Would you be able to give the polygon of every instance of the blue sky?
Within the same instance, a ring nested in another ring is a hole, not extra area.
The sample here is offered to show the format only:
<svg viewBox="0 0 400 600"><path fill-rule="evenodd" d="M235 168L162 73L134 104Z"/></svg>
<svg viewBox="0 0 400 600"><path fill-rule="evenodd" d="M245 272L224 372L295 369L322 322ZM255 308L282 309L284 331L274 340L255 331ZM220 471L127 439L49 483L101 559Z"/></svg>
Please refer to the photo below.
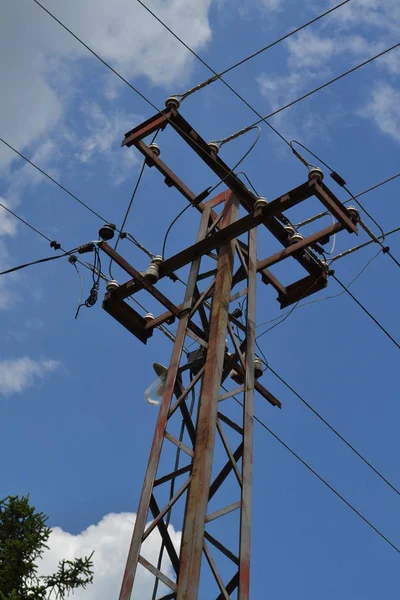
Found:
<svg viewBox="0 0 400 600"><path fill-rule="evenodd" d="M58 557L96 550L96 585L76 599L117 597L128 543L156 419L156 410L145 404L142 393L153 378L152 361L168 364L172 343L158 331L145 347L97 306L74 318L81 282L66 258L0 278L0 313L3 351L0 363L1 449L4 458L1 495L30 493L34 504L49 515L54 534L43 568L50 569ZM32 0L15 0L1 4L1 57L0 134L110 221L120 224L142 162L136 152L119 146L125 132L155 112L44 13ZM350 599L396 598L398 594L398 555L263 430L256 426L255 443L252 578L252 597ZM261 346L272 366L393 483L400 486L398 458L398 350L347 295L299 308L283 323L261 338ZM298 139L338 170L355 194L399 172L400 114L400 54L397 50L275 117L271 122L289 139ZM400 9L397 1L351 0L349 5L229 74L225 79L264 115L400 40ZM182 93L211 74L133 0L49 2L43 3L160 108L169 94ZM220 0L156 0L148 4L216 70L223 69L333 5L327 1L253 0L245 3ZM275 410L257 397L256 413L396 544L400 545L399 498L364 465L268 371L261 380L283 403L282 411ZM0 149L0 200L67 249L96 238L100 221L2 145ZM186 202L154 170L146 169L126 228L154 253L160 252L165 229ZM272 200L306 180L306 169L265 125L260 140L242 166L260 194ZM256 116L219 82L185 100L180 111L207 140L222 138L255 121ZM351 289L396 339L400 339L398 311L399 271L387 256L379 255ZM47 242L3 211L0 215L0 268L5 268L52 254ZM198 193L217 180L168 129L158 137L164 159ZM400 225L399 178L361 199L386 231ZM195 241L199 214L189 209L168 240L168 255ZM379 250L371 246L336 263L336 275L347 284ZM257 320L258 324L280 315L274 293L259 282ZM231 165L243 155L254 139L254 131L225 146L220 155ZM126 241L120 243L120 251L138 270L146 267L148 258ZM338 253L368 238L361 232L358 239L344 232L336 239ZM319 205L310 201L292 213L299 222L318 211ZM263 233L258 250L260 259L275 251L274 242ZM150 584L143 576L136 597L146 600ZM387 240L394 255L400 258L400 236ZM340 287L332 280L319 297L339 293ZM89 272L83 271L86 298L91 285ZM348 199L339 187L328 183L341 199ZM282 277L289 282L294 271L282 269ZM171 284L169 289L177 300L182 292ZM159 540L155 540L148 553L154 557ZM157 309L144 295L139 296L146 306Z"/></svg>

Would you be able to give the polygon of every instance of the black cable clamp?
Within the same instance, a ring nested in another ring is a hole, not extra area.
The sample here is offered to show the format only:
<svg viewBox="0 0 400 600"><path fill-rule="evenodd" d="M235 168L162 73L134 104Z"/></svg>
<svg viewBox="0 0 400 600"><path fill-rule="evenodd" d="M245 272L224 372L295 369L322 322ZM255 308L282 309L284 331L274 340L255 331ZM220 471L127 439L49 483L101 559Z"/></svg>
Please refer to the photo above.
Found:
<svg viewBox="0 0 400 600"><path fill-rule="evenodd" d="M71 255L70 257L69 255L68 262L73 265L78 261L76 260L78 260L76 256L75 255Z"/></svg>
<svg viewBox="0 0 400 600"><path fill-rule="evenodd" d="M382 252L385 253L385 254L390 252L390 247L388 246L386 246L382 248Z"/></svg>
<svg viewBox="0 0 400 600"><path fill-rule="evenodd" d="M119 237L121 239L125 239L127 237L127 233L125 232L120 232Z"/></svg>
<svg viewBox="0 0 400 600"><path fill-rule="evenodd" d="M335 274L335 270L331 269L327 271L328 276L334 276Z"/></svg>
<svg viewBox="0 0 400 600"><path fill-rule="evenodd" d="M346 182L337 172L333 171L330 174L330 176L339 186L344 187L346 184Z"/></svg>
<svg viewBox="0 0 400 600"><path fill-rule="evenodd" d="M90 242L79 246L77 250L79 254L83 254L86 253L91 252L94 250L95 246L93 242Z"/></svg>
<svg viewBox="0 0 400 600"><path fill-rule="evenodd" d="M54 240L50 242L50 246L52 249L53 247L55 251L59 250L61 247L61 245L55 240Z"/></svg>

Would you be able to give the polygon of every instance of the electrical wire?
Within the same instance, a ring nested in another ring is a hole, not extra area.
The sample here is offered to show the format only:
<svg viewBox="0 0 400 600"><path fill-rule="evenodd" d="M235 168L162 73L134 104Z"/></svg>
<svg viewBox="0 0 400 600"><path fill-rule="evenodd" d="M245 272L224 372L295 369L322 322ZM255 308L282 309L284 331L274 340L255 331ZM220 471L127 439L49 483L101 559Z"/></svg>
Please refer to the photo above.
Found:
<svg viewBox="0 0 400 600"><path fill-rule="evenodd" d="M13 211L8 207L2 203L0 203L0 206L7 211L17 219L28 227L39 235L50 243L52 243L52 241L48 236L44 234L39 230Z"/></svg>
<svg viewBox="0 0 400 600"><path fill-rule="evenodd" d="M9 274L28 267L56 260L71 255L76 249L66 252L62 254L44 258L40 259L27 263L22 264L0 272L0 276L3 275Z"/></svg>
<svg viewBox="0 0 400 600"><path fill-rule="evenodd" d="M250 147L247 151L235 165L219 182L210 189L208 189L208 195L216 189L224 182L227 177L234 173L235 169L239 166L250 153L254 148L259 140L261 134L261 130L257 126L258 134L256 138ZM192 204L188 204L185 208L181 210L173 220L169 226L164 237L161 256L165 259L165 253L166 245L171 229L180 218L189 208L195 206Z"/></svg>
<svg viewBox="0 0 400 600"><path fill-rule="evenodd" d="M264 363L277 379L287 387L310 411L327 427L359 458L386 484L398 495L400 496L400 491L377 469L345 438L302 396L280 375L273 369L267 360L264 353L257 343L257 347L261 354Z"/></svg>
<svg viewBox="0 0 400 600"><path fill-rule="evenodd" d="M297 453L293 450L259 418L254 414L254 420L260 424L271 435L287 450L296 458L322 483L337 497L359 517L376 533L395 550L400 554L400 549L392 542L379 530L359 511L348 501L312 467ZM238 400L234 395L233 397L243 408L243 403Z"/></svg>
<svg viewBox="0 0 400 600"><path fill-rule="evenodd" d="M368 227L360 217L359 222L360 225L371 239L381 247L384 253L388 255L396 265L400 268L400 263L391 252L389 246L384 246L380 239L385 240L385 234L381 226L371 214L359 201L355 195L351 192L343 178L322 159L303 144L293 139L290 143L293 151L300 160L309 167L313 166L305 160L293 147L294 143L300 146L320 162L331 172L331 176L334 181L347 192L359 207L378 228L381 232L381 236L377 237Z"/></svg>
<svg viewBox="0 0 400 600"><path fill-rule="evenodd" d="M87 308L91 308L97 303L100 284L101 263L100 254L98 247L94 245L94 262L92 274L92 278L93 282L88 298L82 303L78 305L77 310L75 315L75 319L78 318L81 307L86 306Z"/></svg>
<svg viewBox="0 0 400 600"><path fill-rule="evenodd" d="M124 228L132 207L133 202L140 184L145 169L147 158L143 160L142 166L140 171L136 182L121 225L120 230L121 233L118 236L114 246L114 250L117 250L118 245L122 235L124 235ZM141 249L145 248L140 244L137 241L131 234L125 233L130 236L130 241L136 245ZM111 271L113 259L110 257L109 270L109 274L111 279L113 279L112 273ZM157 137L159 130L157 130L154 135L150 143L150 145L154 142ZM145 250L147 254L151 254Z"/></svg>
<svg viewBox="0 0 400 600"><path fill-rule="evenodd" d="M374 240L371 240L364 243L349 249L335 256L330 259L330 264L334 263L333 262L353 253L370 245L374 243ZM385 238L389 237L391 235L400 231L400 227L398 227L394 229L387 232L385 232ZM379 238L382 239L382 237Z"/></svg>
<svg viewBox="0 0 400 600"><path fill-rule="evenodd" d="M197 85L192 88L183 94L178 96L182 101L195 92L220 79L224 75L228 73L252 59L282 42L335 11L349 2L351 0L346 0L333 7L309 21L302 25L292 30L283 36L271 43L267 45L243 59L221 72ZM202 59L190 49L200 61ZM202 61L205 66L207 65Z"/></svg>
<svg viewBox="0 0 400 600"><path fill-rule="evenodd" d="M207 68L216 76L219 74L207 63L189 46L170 28L147 6L141 0L137 0L141 6L157 20L167 31L201 62ZM254 113L260 118L260 121L255 124L256 125L263 121L277 136L289 146L288 140L271 124L266 121L259 112L236 91L233 87L220 77L218 79ZM225 140L224 143L225 143L231 140Z"/></svg>
<svg viewBox="0 0 400 600"><path fill-rule="evenodd" d="M276 434L256 415L254 415L254 420L256 421L267 431L284 447L308 469L322 483L337 497L359 517L376 533L394 549L400 553L400 549L394 544L381 532L359 511L349 502L314 469L298 454L293 450ZM132 298L141 308L147 312L146 308L135 299ZM171 341L175 341L175 337L168 331L169 336L168 336ZM234 396L233 397L243 408L243 404ZM222 386L225 391L228 391L226 387ZM266 365L270 368L267 360Z"/></svg>
<svg viewBox="0 0 400 600"><path fill-rule="evenodd" d="M45 171L32 161L23 154L17 150L10 144L7 141L0 137L0 141L5 145L11 150L32 166L61 189L76 201L83 206L94 215L101 220L106 223L110 221L105 220L102 216L74 194Z"/></svg>
<svg viewBox="0 0 400 600"><path fill-rule="evenodd" d="M295 310L302 307L313 304L336 298L344 294L345 292L344 290L336 294L319 298L305 302L295 305L295 308L282 315L276 317L267 321L261 323L256 326L256 329L264 325L280 320L282 321L282 317L286 318ZM373 261L381 254L382 250L379 250L375 255L371 257L361 270L347 285L348 288L359 278ZM269 331L269 330L264 331L260 336ZM372 241L367 243L373 243Z"/></svg>
<svg viewBox="0 0 400 600"><path fill-rule="evenodd" d="M385 334L395 345L400 350L400 345L393 336L389 333L387 329L381 325L381 324L371 313L352 293L337 277L333 272L331 275L333 278L345 291L367 315Z"/></svg>
<svg viewBox="0 0 400 600"><path fill-rule="evenodd" d="M358 198L400 177L400 173L398 173L380 182L365 190L355 195L355 198ZM331 213L329 211L325 211L314 215L314 216L299 223L295 227L297 229L309 224ZM354 199L351 195L348 199L343 202L343 204L347 204Z"/></svg>
<svg viewBox="0 0 400 600"><path fill-rule="evenodd" d="M363 67L371 63L375 60L392 51L400 46L400 42L392 46L361 63L310 91L276 110L250 125L238 131L223 140L227 142L246 133L248 129L263 122L291 107L325 88Z"/></svg>
<svg viewBox="0 0 400 600"><path fill-rule="evenodd" d="M60 20L37 0L32 1L39 6L46 13L65 30L71 35L106 67L137 94L150 106L159 113L160 109L116 70L87 44L80 38ZM192 144L196 145L202 154L204 154L204 149L186 132L177 125L165 114L165 119L186 139ZM271 124L267 123L268 126L272 129L289 145L289 143ZM144 5L143 5L146 10L150 10ZM227 171L228 176L231 171ZM256 112L257 115L260 114Z"/></svg>

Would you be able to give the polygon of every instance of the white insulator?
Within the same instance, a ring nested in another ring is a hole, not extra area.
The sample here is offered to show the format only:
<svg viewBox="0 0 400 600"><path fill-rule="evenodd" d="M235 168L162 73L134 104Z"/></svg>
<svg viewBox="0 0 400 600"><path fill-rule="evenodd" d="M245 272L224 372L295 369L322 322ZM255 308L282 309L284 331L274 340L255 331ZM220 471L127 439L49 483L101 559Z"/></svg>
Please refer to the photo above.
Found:
<svg viewBox="0 0 400 600"><path fill-rule="evenodd" d="M159 145L156 143L154 142L150 144L148 148L158 157L160 155L161 151Z"/></svg>
<svg viewBox="0 0 400 600"><path fill-rule="evenodd" d="M357 208L353 206L349 206L348 205L347 210L350 214L352 219L354 219L356 222L359 221L360 217L359 212Z"/></svg>
<svg viewBox="0 0 400 600"><path fill-rule="evenodd" d="M256 210L264 208L266 205L267 207L268 201L263 197L258 197L254 205L254 209Z"/></svg>
<svg viewBox="0 0 400 600"><path fill-rule="evenodd" d="M143 317L146 322L146 323L151 321L155 319L154 314L149 312L150 313L148 313Z"/></svg>
<svg viewBox="0 0 400 600"><path fill-rule="evenodd" d="M115 280L111 280L107 282L106 287L107 292L110 292L118 288L119 288L119 283Z"/></svg>
<svg viewBox="0 0 400 600"><path fill-rule="evenodd" d="M293 234L290 239L290 242L292 245L297 243L303 240L304 238L304 237L301 233L297 232Z"/></svg>
<svg viewBox="0 0 400 600"><path fill-rule="evenodd" d="M165 102L166 107L173 107L177 109L179 109L180 105L180 101L178 97L173 95L169 97L168 97L166 101Z"/></svg>
<svg viewBox="0 0 400 600"><path fill-rule="evenodd" d="M309 169L308 178L311 179L315 178L321 181L324 179L324 174L322 170L319 168L314 166Z"/></svg>
<svg viewBox="0 0 400 600"><path fill-rule="evenodd" d="M208 148L209 146L210 150L216 154L218 154L218 153L220 149L219 145L215 142L214 143L213 141L208 143Z"/></svg>

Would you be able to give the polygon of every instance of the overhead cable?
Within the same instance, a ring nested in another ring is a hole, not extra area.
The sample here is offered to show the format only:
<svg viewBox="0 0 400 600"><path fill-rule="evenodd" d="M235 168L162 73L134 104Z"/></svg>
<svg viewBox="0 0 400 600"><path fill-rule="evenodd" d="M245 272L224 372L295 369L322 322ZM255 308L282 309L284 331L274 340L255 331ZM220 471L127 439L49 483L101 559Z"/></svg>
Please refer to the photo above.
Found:
<svg viewBox="0 0 400 600"><path fill-rule="evenodd" d="M400 350L400 345L392 335L388 331L371 313L352 293L337 277L335 274L330 274L333 278L345 291L367 315L385 334L395 345Z"/></svg>
<svg viewBox="0 0 400 600"><path fill-rule="evenodd" d="M322 483L345 504L359 517L376 533L395 550L400 554L400 549L386 536L372 524L372 522L368 519L347 500L312 467L297 453L293 450L259 418L255 414L253 419L257 422L267 431L285 448L296 458ZM238 403L243 406L243 405L239 400L235 398Z"/></svg>
<svg viewBox="0 0 400 600"><path fill-rule="evenodd" d="M283 36L271 43L267 45L243 59L226 69L210 78L195 86L183 94L179 95L179 97L182 101L192 94L214 82L221 79L222 76L242 65L252 59L277 45L328 15L348 3L351 0L344 0L344 1L326 11L302 25L292 30ZM208 68L210 68L197 53L187 46L185 45L187 49L191 52ZM182 41L174 35L182 43Z"/></svg>
<svg viewBox="0 0 400 600"><path fill-rule="evenodd" d="M244 134L250 128L263 122L287 109L327 87L350 74L371 63L377 59L396 49L400 46L400 42L377 54L323 84L274 111L257 121L246 127L241 129L224 139L224 143L230 141Z"/></svg>
<svg viewBox="0 0 400 600"><path fill-rule="evenodd" d="M359 193L354 196L351 195L347 200L343 201L343 204L347 204L355 198L353 197L358 198L371 192L375 190L400 177L400 173L398 173L374 185ZM313 216L295 225L296 229L300 228L313 222L327 215L332 214L328 211L324 211Z"/></svg>
<svg viewBox="0 0 400 600"><path fill-rule="evenodd" d="M338 298L346 292L343 290L336 294L331 295L318 298L304 302L299 303L300 301L297 302L292 309L287 312L267 321L261 323L256 326L256 329L264 325L278 321L279 321L276 326L281 324L290 314L299 308L309 305L321 302L328 300ZM371 257L368 261L352 280L346 285L348 289L364 272L375 259L381 254L382 250L379 250L375 255ZM258 339L273 328L269 328L261 333L256 339ZM373 243L371 240L368 244ZM331 263L332 261L335 259L331 259Z"/></svg>
<svg viewBox="0 0 400 600"><path fill-rule="evenodd" d="M2 138L0 136L0 141L15 153L37 170L61 189L76 201L83 206L98 218L104 222L108 222L98 213L92 208L74 194L50 175L31 160L24 155L16 149L10 144Z"/></svg>
<svg viewBox="0 0 400 600"><path fill-rule="evenodd" d="M400 491L377 469L342 435L300 394L280 375L272 368L261 348L258 346L264 359L264 362L268 370L296 396L319 420L327 427L359 458L386 484L398 495L400 496Z"/></svg>
<svg viewBox="0 0 400 600"><path fill-rule="evenodd" d="M330 171L330 175L333 180L349 194L354 201L359 207L378 228L381 232L381 236L377 237L368 227L360 217L359 222L360 225L371 239L381 247L384 253L388 255L396 265L400 268L400 263L391 252L389 246L384 246L381 240L385 240L385 234L381 226L371 214L359 201L355 195L349 189L345 180L323 160L306 146L296 140L292 140L290 144L294 153L308 168L313 166L304 159L293 147L294 143L300 146L322 164Z"/></svg>

